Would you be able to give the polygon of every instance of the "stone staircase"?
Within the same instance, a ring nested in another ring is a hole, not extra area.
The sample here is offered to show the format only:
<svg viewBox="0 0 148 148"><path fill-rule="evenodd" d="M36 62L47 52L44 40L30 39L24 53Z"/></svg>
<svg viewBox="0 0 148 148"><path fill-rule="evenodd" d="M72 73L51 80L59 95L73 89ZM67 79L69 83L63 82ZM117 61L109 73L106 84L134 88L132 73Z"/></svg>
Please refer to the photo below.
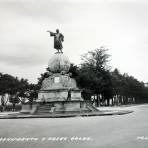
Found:
<svg viewBox="0 0 148 148"><path fill-rule="evenodd" d="M65 113L63 114L68 113L66 114L71 113L71 114L74 113L92 112L96 112L100 111L89 102L84 102L84 107L80 108L82 107L78 108L79 104L75 104L72 106L71 106L73 102L65 102L66 104L65 105L67 105L62 107L64 108L60 107L62 108L56 108L56 106L54 106L54 103L42 103L38 104L36 110L35 110L31 113L36 114L58 114L63 113L61 114ZM67 104L67 103L71 103L69 104Z"/></svg>
<svg viewBox="0 0 148 148"><path fill-rule="evenodd" d="M86 103L88 104L86 105L87 109L89 109L91 111L100 111L98 109L91 104Z"/></svg>

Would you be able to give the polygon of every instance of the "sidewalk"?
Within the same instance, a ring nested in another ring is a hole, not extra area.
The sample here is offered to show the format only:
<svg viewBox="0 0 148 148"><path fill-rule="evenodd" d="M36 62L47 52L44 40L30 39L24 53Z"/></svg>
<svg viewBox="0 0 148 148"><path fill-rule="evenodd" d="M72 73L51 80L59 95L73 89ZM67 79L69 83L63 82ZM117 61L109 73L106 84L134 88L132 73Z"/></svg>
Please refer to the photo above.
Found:
<svg viewBox="0 0 148 148"><path fill-rule="evenodd" d="M6 111L2 112L0 112L0 116L1 116L12 114L16 114L20 112L18 112Z"/></svg>

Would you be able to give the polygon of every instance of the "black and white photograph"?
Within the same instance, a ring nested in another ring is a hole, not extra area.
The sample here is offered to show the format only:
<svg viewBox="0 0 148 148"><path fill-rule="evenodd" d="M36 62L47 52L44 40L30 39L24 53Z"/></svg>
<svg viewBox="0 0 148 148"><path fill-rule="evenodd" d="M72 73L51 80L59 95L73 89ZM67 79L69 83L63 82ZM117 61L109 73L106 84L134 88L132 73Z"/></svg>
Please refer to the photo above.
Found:
<svg viewBox="0 0 148 148"><path fill-rule="evenodd" d="M147 66L148 60L148 0L0 0L0 148L148 148L148 70Z"/></svg>

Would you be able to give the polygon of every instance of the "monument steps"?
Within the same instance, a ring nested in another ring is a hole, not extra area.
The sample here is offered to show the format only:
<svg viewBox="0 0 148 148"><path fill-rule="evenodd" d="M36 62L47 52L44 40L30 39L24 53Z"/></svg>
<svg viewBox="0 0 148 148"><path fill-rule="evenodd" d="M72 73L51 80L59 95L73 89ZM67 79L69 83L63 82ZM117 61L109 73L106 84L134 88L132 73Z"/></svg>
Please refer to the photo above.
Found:
<svg viewBox="0 0 148 148"><path fill-rule="evenodd" d="M90 103L86 102L84 103L85 105L86 106L81 108L81 106L79 109L74 107L74 106L69 108L69 104L68 106L63 106L62 108L62 106L59 108L57 108L53 105L55 104L49 103L42 103L38 105L36 112L38 114L43 114L48 113L46 114L52 113L50 114L55 113L74 113L78 112L77 113L89 112L96 111L100 111ZM71 103L71 101L68 102Z"/></svg>
<svg viewBox="0 0 148 148"><path fill-rule="evenodd" d="M86 107L91 111L99 111L97 108L90 104L87 104Z"/></svg>

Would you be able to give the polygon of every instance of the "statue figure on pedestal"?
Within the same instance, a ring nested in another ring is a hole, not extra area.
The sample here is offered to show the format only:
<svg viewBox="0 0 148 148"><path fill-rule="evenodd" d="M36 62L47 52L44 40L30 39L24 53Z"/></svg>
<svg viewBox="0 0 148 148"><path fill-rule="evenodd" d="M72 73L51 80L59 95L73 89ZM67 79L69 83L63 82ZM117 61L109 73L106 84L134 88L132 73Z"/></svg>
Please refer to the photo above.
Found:
<svg viewBox="0 0 148 148"><path fill-rule="evenodd" d="M52 31L46 31L50 33L50 36L54 36L54 48L58 50L58 54L60 50L61 53L63 53L62 50L63 46L62 45L63 40L64 42L64 38L63 34L60 33L58 28L57 30L56 28L56 33L50 32Z"/></svg>

